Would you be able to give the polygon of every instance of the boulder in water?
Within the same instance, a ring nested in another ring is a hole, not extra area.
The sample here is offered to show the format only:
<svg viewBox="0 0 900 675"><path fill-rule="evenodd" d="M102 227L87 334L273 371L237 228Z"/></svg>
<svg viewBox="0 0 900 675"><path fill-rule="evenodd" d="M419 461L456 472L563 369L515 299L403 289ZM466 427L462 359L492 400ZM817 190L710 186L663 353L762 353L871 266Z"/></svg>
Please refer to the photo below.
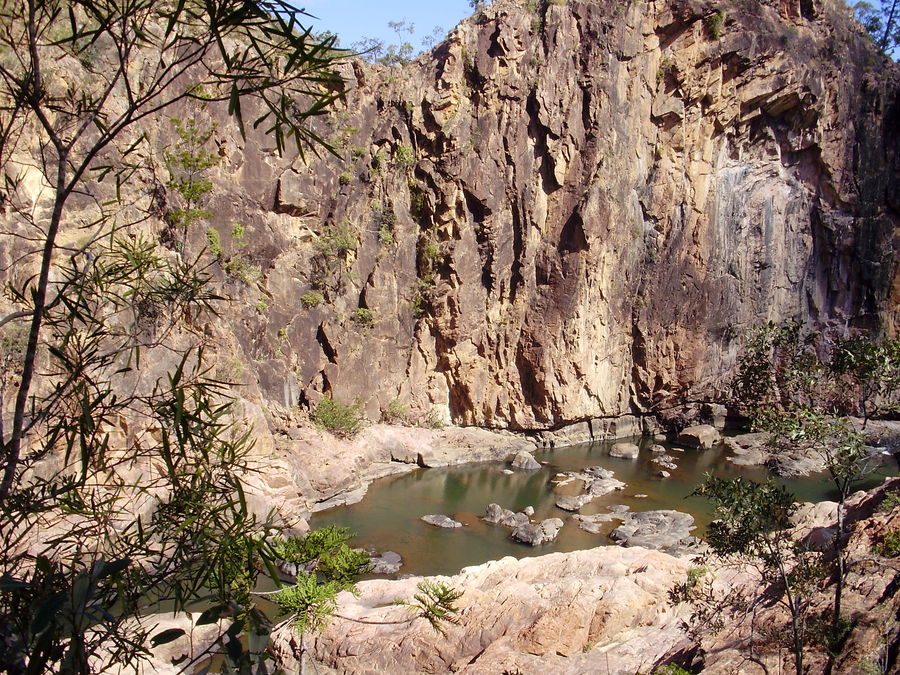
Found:
<svg viewBox="0 0 900 675"><path fill-rule="evenodd" d="M515 529L511 535L514 540L534 546L552 541L557 537L564 524L562 520L558 518L550 518L538 523L523 525Z"/></svg>
<svg viewBox="0 0 900 675"><path fill-rule="evenodd" d="M512 462L512 466L514 469L531 471L532 470L536 470L541 468L541 466L528 451L522 450L516 454Z"/></svg>
<svg viewBox="0 0 900 675"><path fill-rule="evenodd" d="M639 447L632 443L615 443L610 450L609 455L611 457L625 459L636 459L639 454Z"/></svg>
<svg viewBox="0 0 900 675"><path fill-rule="evenodd" d="M718 430L714 427L710 425L695 425L685 428L678 436L676 442L681 445L691 448L707 450L712 448L722 440Z"/></svg>
<svg viewBox="0 0 900 675"><path fill-rule="evenodd" d="M421 520L433 526L450 529L458 528L463 526L462 523L442 514L435 514L431 515L426 515L421 517Z"/></svg>
<svg viewBox="0 0 900 675"><path fill-rule="evenodd" d="M394 574L398 572L402 565L402 559L400 555L392 551L386 551L377 556L373 556L370 561L372 565L371 572L375 574Z"/></svg>

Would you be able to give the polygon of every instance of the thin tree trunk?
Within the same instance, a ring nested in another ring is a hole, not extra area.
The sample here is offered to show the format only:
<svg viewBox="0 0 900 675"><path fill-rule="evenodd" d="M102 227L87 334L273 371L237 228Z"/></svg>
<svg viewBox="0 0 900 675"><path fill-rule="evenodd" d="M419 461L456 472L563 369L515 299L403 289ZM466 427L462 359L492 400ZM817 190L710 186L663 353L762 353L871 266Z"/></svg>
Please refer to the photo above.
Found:
<svg viewBox="0 0 900 675"><path fill-rule="evenodd" d="M885 30L882 38L879 44L883 50L887 51L890 38L892 25L896 14L897 0L894 0L891 5L887 20L885 24Z"/></svg>

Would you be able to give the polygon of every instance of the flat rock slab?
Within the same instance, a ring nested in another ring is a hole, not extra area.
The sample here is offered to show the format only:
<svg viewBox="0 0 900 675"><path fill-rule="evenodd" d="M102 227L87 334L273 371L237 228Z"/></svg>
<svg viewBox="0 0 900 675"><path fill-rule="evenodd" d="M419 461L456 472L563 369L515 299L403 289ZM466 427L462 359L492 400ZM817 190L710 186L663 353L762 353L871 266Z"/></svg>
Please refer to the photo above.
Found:
<svg viewBox="0 0 900 675"><path fill-rule="evenodd" d="M639 454L639 448L637 445L630 443L615 443L612 447L609 452L610 457L625 459L636 459Z"/></svg>
<svg viewBox="0 0 900 675"><path fill-rule="evenodd" d="M721 441L721 437L719 431L714 427L710 425L696 425L685 428L679 435L676 440L677 444L690 448L707 450L711 449Z"/></svg>
<svg viewBox="0 0 900 675"><path fill-rule="evenodd" d="M565 495L557 497L554 504L559 508L568 511L577 511L585 505L594 499L594 495L587 493L586 494L576 495Z"/></svg>
<svg viewBox="0 0 900 675"><path fill-rule="evenodd" d="M669 550L691 545L697 541L690 533L695 528L693 515L672 510L659 510L624 514L622 524L611 532L610 539L626 547L639 546L659 550Z"/></svg>
<svg viewBox="0 0 900 675"><path fill-rule="evenodd" d="M614 520L624 520L624 514L628 512L629 507L625 505L615 505L610 507L608 512L590 515L577 515L572 517L572 520L578 523L580 529L584 530L593 534L600 534L602 530L603 525Z"/></svg>
<svg viewBox="0 0 900 675"><path fill-rule="evenodd" d="M433 526L450 529L458 528L463 526L462 523L442 514L423 515L420 519L425 522Z"/></svg>
<svg viewBox="0 0 900 675"><path fill-rule="evenodd" d="M511 535L514 540L534 546L537 546L547 542L553 541L558 535L564 524L562 520L558 518L552 518L544 520L540 523L530 523L516 528Z"/></svg>
<svg viewBox="0 0 900 675"><path fill-rule="evenodd" d="M613 477L615 473L600 466L594 466L585 468L582 472L566 472L555 476L553 480L557 488L561 487L574 481L580 481L583 485L583 491L577 495L565 495L557 497L555 503L558 508L568 511L577 511L595 498L605 495L617 490L623 490L627 487L625 483Z"/></svg>

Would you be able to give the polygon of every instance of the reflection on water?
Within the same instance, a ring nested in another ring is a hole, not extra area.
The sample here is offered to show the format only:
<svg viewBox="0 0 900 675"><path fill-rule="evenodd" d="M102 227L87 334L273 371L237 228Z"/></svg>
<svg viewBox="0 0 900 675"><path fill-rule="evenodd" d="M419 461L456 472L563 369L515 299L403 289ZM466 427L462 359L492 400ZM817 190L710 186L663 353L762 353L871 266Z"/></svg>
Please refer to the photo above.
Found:
<svg viewBox="0 0 900 675"><path fill-rule="evenodd" d="M725 478L742 475L757 481L766 479L765 469L738 467L726 461L726 451L670 450L678 466L666 480L657 478L650 451L651 439L635 439L643 449L637 461L609 458L610 443L587 444L534 453L537 460L546 465L540 471L504 474L505 464L476 464L440 469L419 469L412 473L374 482L362 502L314 514L311 524L314 528L336 523L356 533L356 545L399 552L404 561L401 574L454 574L461 568L505 556L526 557L589 548L610 543L604 535L618 524L614 521L601 535L590 534L568 521L556 541L535 548L510 541L510 530L483 522L480 518L491 501L516 511L533 505L536 520L557 516L565 520L573 514L557 509L551 479L557 472L579 470L589 466L602 466L615 472L615 477L627 484L626 490L601 497L581 508L580 514L598 513L615 504L628 505L632 511L675 509L693 514L698 527L694 534L702 535L711 515L705 500L689 496L707 470ZM827 477L815 477L782 481L802 502L835 498ZM418 519L426 514L446 514L467 525L451 531L430 526ZM885 475L897 473L895 463L869 476L858 488L863 489L880 483Z"/></svg>

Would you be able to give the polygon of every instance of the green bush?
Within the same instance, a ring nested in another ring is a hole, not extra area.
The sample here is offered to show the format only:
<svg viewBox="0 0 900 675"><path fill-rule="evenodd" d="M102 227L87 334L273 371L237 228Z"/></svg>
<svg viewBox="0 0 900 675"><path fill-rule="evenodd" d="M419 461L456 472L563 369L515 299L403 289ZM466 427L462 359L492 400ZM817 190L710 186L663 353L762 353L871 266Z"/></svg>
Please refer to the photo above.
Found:
<svg viewBox="0 0 900 675"><path fill-rule="evenodd" d="M350 185L352 181L352 176L349 172L345 172L339 175L339 184L343 186Z"/></svg>
<svg viewBox="0 0 900 675"><path fill-rule="evenodd" d="M319 428L340 436L353 436L361 430L363 425L362 402L356 399L352 405L345 405L330 398L323 398L317 406L312 417L314 424Z"/></svg>
<svg viewBox="0 0 900 675"><path fill-rule="evenodd" d="M407 422L409 417L410 407L399 398L394 398L382 412L383 420L390 424L401 424Z"/></svg>
<svg viewBox="0 0 900 675"><path fill-rule="evenodd" d="M395 240L391 230L387 223L382 223L379 228L378 236L380 245L387 247L393 246L395 244Z"/></svg>
<svg viewBox="0 0 900 675"><path fill-rule="evenodd" d="M376 174L380 174L382 166L384 165L384 154L380 150L372 157L370 165L372 172Z"/></svg>
<svg viewBox="0 0 900 675"><path fill-rule="evenodd" d="M878 510L882 512L888 512L893 510L896 506L900 505L900 491L894 490L895 491L886 492L882 501L878 506Z"/></svg>
<svg viewBox="0 0 900 675"><path fill-rule="evenodd" d="M241 256L235 256L225 263L223 268L228 275L233 279L249 285L255 283L260 280L262 273L260 266L251 264L248 260Z"/></svg>
<svg viewBox="0 0 900 675"><path fill-rule="evenodd" d="M721 38L724 21L724 14L720 11L706 17L705 22L706 27L711 37L716 40Z"/></svg>
<svg viewBox="0 0 900 675"><path fill-rule="evenodd" d="M432 408L422 419L418 426L434 429L442 429L445 425L440 413L436 408Z"/></svg>
<svg viewBox="0 0 900 675"><path fill-rule="evenodd" d="M890 531L884 535L883 539L881 544L875 547L875 552L879 555L886 557L896 557L900 556L900 531Z"/></svg>
<svg viewBox="0 0 900 675"><path fill-rule="evenodd" d="M325 227L314 244L315 251L327 260L331 260L344 257L349 253L356 250L357 242L355 232L348 221L343 222Z"/></svg>
<svg viewBox="0 0 900 675"><path fill-rule="evenodd" d="M362 327L369 328L373 326L375 322L374 312L367 308L361 307L356 309L352 317L353 321Z"/></svg>
<svg viewBox="0 0 900 675"><path fill-rule="evenodd" d="M415 162L415 158L413 150L409 146L403 145L398 145L394 152L394 160L397 165L402 168L406 168L412 166Z"/></svg>
<svg viewBox="0 0 900 675"><path fill-rule="evenodd" d="M207 245L210 252L216 259L221 259L224 253L218 231L213 228L208 228L206 232Z"/></svg>
<svg viewBox="0 0 900 675"><path fill-rule="evenodd" d="M676 664L668 664L663 666L658 667L653 671L653 675L692 675L689 671Z"/></svg>
<svg viewBox="0 0 900 675"><path fill-rule="evenodd" d="M300 298L301 302L305 308L309 309L314 308L324 303L324 296L319 290L311 290L301 295Z"/></svg>
<svg viewBox="0 0 900 675"><path fill-rule="evenodd" d="M439 264L442 260L440 248L437 244L429 243L423 248L423 257L432 265Z"/></svg>

